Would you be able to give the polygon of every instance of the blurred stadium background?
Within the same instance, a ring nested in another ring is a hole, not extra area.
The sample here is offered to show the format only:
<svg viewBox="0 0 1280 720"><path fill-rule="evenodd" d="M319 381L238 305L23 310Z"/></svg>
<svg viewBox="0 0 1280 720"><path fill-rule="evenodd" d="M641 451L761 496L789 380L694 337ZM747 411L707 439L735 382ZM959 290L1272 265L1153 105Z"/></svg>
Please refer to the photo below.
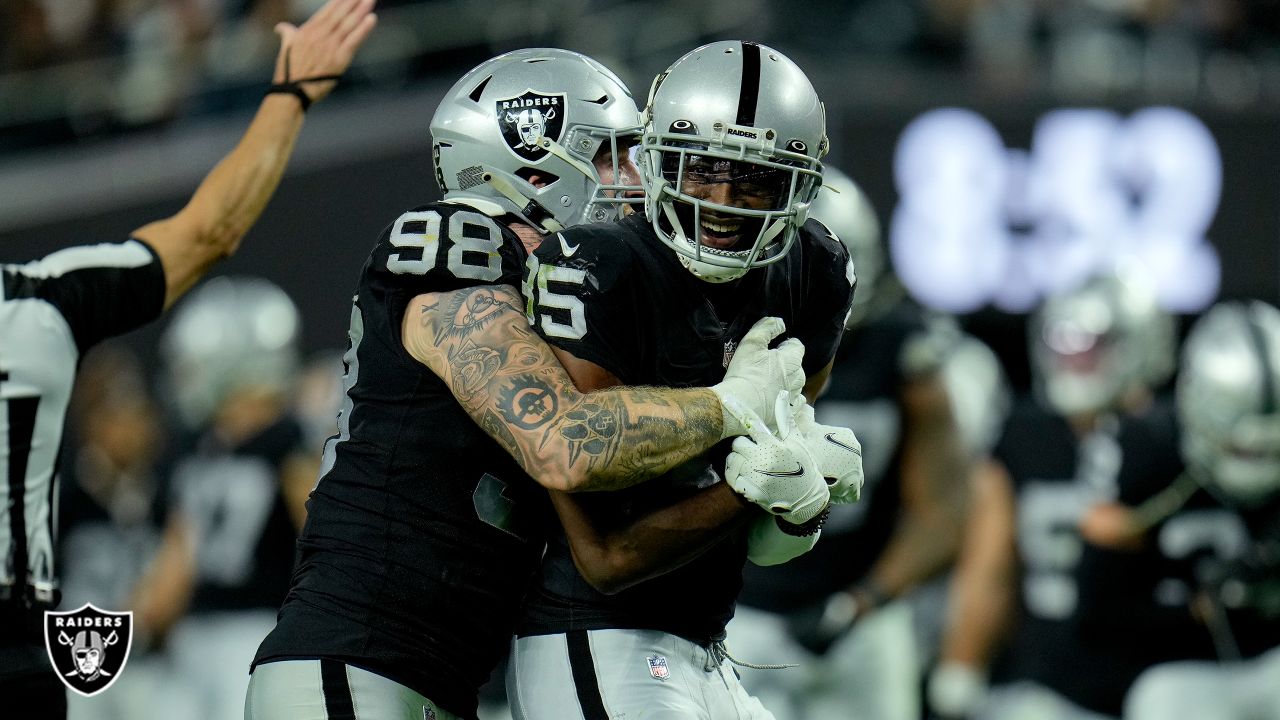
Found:
<svg viewBox="0 0 1280 720"><path fill-rule="evenodd" d="M833 164L854 175L876 207L897 269L919 300L964 315L966 328L995 345L1018 387L1027 383L1019 317L1043 289L1070 283L1107 253L1132 251L1157 269L1169 308L1188 314L1217 297L1280 298L1280 47L1280 3L1268 0L927 0L635 2L620 0L545 0L541 3L383 0L378 31L331 102L310 120L287 180L237 256L217 272L264 275L283 285L303 309L305 349L318 350L341 342L347 321L346 292L375 234L404 208L434 198L427 124L440 93L464 70L501 50L546 45L582 51L618 70L642 103L652 76L689 48L713 39L752 38L776 47L805 67L828 106ZM142 222L171 212L241 131L266 82L276 46L271 27L280 19L305 17L316 0L5 0L0 11L0 243L6 259L30 258L66 244L122 236ZM134 337L143 349L163 325ZM1143 110L1155 107L1182 111L1163 118Z"/></svg>

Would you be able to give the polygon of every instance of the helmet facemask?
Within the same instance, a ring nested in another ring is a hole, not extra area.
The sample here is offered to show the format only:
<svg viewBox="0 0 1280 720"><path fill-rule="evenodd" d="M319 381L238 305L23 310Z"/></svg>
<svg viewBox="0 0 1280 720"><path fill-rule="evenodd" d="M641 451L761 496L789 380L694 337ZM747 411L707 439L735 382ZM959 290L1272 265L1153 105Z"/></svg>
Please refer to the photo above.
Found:
<svg viewBox="0 0 1280 720"><path fill-rule="evenodd" d="M653 80L646 108L640 169L644 183L646 214L659 240L675 251L681 263L699 278L711 282L726 282L786 257L822 181L820 158L828 151L824 108L805 73L782 53L751 41L719 41L691 50Z"/></svg>
<svg viewBox="0 0 1280 720"><path fill-rule="evenodd" d="M645 180L646 208L658 238L678 254L682 263L699 278L713 282L726 282L740 277L749 270L776 262L786 255L808 213L808 208L822 181L818 161L802 152L774 149L775 132L715 124L712 138L697 137L692 123L677 120L669 133L646 132L640 168ZM755 148L725 139L737 134L756 137Z"/></svg>

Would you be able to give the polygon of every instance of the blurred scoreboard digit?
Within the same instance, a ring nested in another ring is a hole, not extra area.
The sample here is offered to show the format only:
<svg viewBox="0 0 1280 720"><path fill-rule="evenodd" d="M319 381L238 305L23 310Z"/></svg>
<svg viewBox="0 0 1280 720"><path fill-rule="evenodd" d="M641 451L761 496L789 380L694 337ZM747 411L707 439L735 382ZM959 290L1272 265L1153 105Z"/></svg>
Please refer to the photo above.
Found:
<svg viewBox="0 0 1280 720"><path fill-rule="evenodd" d="M1009 312L1029 312L1047 292L1072 287L1099 270L1120 265L1136 266L1157 285L1163 307L1177 313L1196 313L1216 300L1222 280L1222 262L1207 234L1219 210L1223 184L1223 158L1213 134L1196 115L1173 107L1148 107L1126 115L1109 109L1054 109L1035 119L1029 148L1008 147L990 121L975 111L953 108L929 110L911 120L899 137L892 162L897 204L892 210L888 241L894 268L911 295L929 307L962 314L990 306Z"/></svg>

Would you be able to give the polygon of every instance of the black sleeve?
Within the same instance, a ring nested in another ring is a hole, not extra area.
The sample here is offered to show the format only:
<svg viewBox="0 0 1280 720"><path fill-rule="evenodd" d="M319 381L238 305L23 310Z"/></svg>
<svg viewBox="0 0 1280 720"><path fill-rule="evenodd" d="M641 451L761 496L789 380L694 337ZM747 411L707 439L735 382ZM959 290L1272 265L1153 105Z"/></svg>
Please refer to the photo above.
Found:
<svg viewBox="0 0 1280 720"><path fill-rule="evenodd" d="M840 343L854 295L856 283L855 270L846 246L818 222L812 219L801 228L809 285L805 301L804 323L797 330L797 335L805 344L804 370L811 377L833 360Z"/></svg>
<svg viewBox="0 0 1280 720"><path fill-rule="evenodd" d="M534 253L535 261L526 266L523 288L526 294L529 319L532 326L548 343L567 351L577 357L597 364L627 382L627 369L640 351L635 345L637 335L633 326L646 304L636 297L636 288L629 270L633 257L625 244L585 229L581 231L569 230L545 241Z"/></svg>
<svg viewBox="0 0 1280 720"><path fill-rule="evenodd" d="M166 287L162 264L152 248L142 241L131 239L124 242L71 247L53 253L38 261L19 266L6 266L4 273L4 296L11 299L36 298L54 305L66 320L81 354L103 339L130 331L158 317L163 309Z"/></svg>

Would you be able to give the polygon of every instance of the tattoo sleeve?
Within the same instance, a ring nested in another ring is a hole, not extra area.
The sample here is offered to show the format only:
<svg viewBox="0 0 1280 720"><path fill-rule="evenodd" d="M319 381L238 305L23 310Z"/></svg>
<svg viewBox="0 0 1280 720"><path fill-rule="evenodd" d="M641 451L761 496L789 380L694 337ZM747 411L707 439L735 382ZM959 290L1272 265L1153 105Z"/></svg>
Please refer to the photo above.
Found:
<svg viewBox="0 0 1280 720"><path fill-rule="evenodd" d="M401 341L412 356L442 378L466 413L533 477L547 487L569 491L603 491L624 488L663 473L707 450L721 438L723 416L716 395L706 388L619 387L587 393L579 392L549 346L530 329L523 313L523 301L515 289L504 286L482 286L416 297L405 313Z"/></svg>

